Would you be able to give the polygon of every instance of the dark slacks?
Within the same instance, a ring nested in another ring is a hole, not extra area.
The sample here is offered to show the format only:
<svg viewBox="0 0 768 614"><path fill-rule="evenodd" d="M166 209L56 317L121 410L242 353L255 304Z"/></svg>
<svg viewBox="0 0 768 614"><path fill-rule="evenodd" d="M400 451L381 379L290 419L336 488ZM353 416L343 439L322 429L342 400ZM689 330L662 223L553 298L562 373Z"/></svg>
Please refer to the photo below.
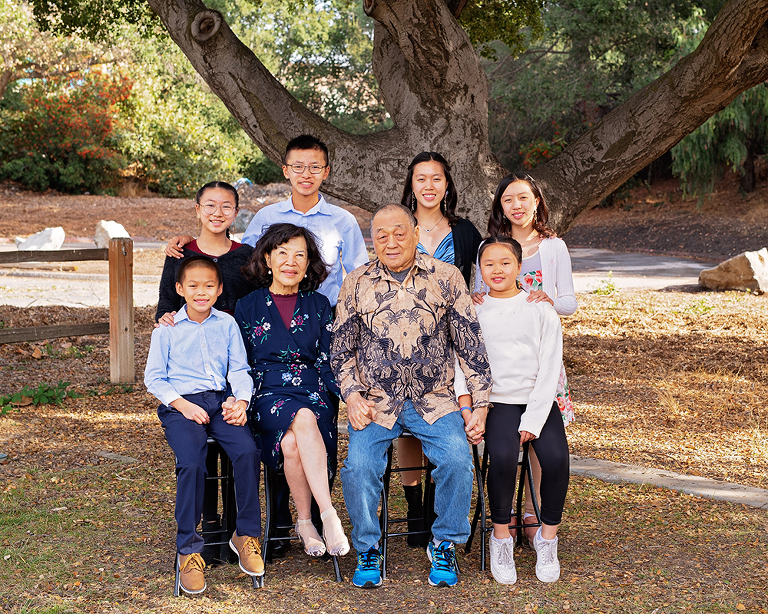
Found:
<svg viewBox="0 0 768 614"><path fill-rule="evenodd" d="M257 537L261 535L261 518L259 498L260 454L248 426L235 426L224 422L221 411L221 404L226 398L226 392L210 391L184 396L185 399L202 407L210 417L209 425L201 425L186 418L176 409L162 404L157 410L164 430L166 439L176 455L177 486L175 516L177 524L177 551L181 554L201 553L204 545L203 538L195 531L201 519L205 487L207 446L208 435L218 441L233 463L237 509L237 531L239 535Z"/></svg>

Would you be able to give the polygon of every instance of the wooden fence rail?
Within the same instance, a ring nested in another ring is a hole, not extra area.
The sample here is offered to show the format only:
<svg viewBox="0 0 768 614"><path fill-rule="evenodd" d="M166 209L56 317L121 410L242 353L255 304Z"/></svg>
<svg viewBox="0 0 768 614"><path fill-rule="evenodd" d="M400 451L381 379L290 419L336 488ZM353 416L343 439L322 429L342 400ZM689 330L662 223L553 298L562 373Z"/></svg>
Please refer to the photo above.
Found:
<svg viewBox="0 0 768 614"><path fill-rule="evenodd" d="M95 334L110 333L110 378L113 383L133 383L135 379L134 354L133 268L133 241L128 238L113 238L108 249L82 249L47 251L28 251L0 252L0 264L12 264L30 262L66 262L100 260L109 260L109 322L82 324L0 329L0 343L11 343Z"/></svg>

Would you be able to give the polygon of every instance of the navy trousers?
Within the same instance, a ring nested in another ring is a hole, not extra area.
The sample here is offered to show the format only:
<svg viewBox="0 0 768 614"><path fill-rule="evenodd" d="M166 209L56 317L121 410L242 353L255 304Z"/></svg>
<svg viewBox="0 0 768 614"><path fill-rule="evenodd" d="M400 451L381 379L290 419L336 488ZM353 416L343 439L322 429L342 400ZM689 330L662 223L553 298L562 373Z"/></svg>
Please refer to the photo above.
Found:
<svg viewBox="0 0 768 614"><path fill-rule="evenodd" d="M176 456L177 484L175 516L177 524L177 551L181 554L202 553L204 545L203 538L195 531L201 519L205 487L207 447L207 437L212 437L220 444L233 463L237 509L237 535L256 537L261 536L261 513L259 500L260 452L247 425L237 426L226 423L222 417L221 404L227 398L226 391L209 391L184 396L185 399L200 406L209 414L210 423L202 425L186 418L177 410L170 406L160 405L157 412L165 433L166 439Z"/></svg>

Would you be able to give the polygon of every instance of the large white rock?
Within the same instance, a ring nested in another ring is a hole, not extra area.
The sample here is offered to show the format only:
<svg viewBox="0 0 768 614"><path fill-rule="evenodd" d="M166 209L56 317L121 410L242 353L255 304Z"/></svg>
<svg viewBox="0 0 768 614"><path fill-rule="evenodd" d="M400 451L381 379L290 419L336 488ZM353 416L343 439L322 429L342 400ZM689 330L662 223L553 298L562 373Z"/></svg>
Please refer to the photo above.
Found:
<svg viewBox="0 0 768 614"><path fill-rule="evenodd" d="M768 292L768 248L763 248L758 251L745 252L723 262L714 268L701 271L699 278L699 284L706 288L714 290L734 290Z"/></svg>
<svg viewBox="0 0 768 614"><path fill-rule="evenodd" d="M51 227L32 235L25 240L20 240L16 237L16 244L18 249L23 251L58 250L60 249L65 239L65 233L62 227Z"/></svg>
<svg viewBox="0 0 768 614"><path fill-rule="evenodd" d="M94 240L98 248L109 248L109 243L111 238L130 238L130 236L122 225L114 221L107 221L101 220L96 226Z"/></svg>

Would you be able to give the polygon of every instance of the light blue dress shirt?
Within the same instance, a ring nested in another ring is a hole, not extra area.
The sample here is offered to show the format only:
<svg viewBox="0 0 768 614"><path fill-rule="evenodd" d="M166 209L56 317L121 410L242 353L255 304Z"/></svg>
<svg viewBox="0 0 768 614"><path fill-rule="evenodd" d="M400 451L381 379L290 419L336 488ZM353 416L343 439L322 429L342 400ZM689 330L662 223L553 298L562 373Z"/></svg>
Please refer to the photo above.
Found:
<svg viewBox="0 0 768 614"><path fill-rule="evenodd" d="M329 275L317 291L327 297L332 307L336 305L343 280L343 269L348 273L360 266L369 262L369 258L362 233L355 217L343 208L329 204L320 193L318 203L305 214L293 208L292 198L262 208L255 214L242 238L243 243L254 246L267 228L274 223L290 223L310 230L316 237L323 260L330 268Z"/></svg>
<svg viewBox="0 0 768 614"><path fill-rule="evenodd" d="M253 386L245 349L240 330L232 316L212 308L209 317L200 324L188 318L186 304L174 316L175 326L160 326L153 331L145 371L144 383L148 390L165 406L185 395L212 390L224 391L228 380L235 398L250 403Z"/></svg>

